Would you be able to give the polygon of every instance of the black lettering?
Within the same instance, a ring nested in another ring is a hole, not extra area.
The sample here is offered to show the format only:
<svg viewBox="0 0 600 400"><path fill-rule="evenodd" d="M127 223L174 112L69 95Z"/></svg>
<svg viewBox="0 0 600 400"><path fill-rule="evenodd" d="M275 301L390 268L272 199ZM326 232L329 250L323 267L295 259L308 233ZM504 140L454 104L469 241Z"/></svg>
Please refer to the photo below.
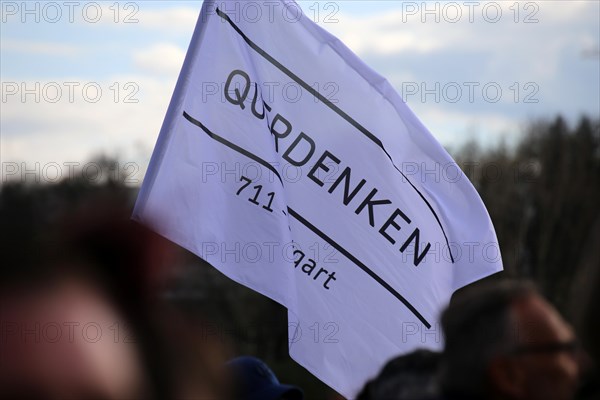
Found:
<svg viewBox="0 0 600 400"><path fill-rule="evenodd" d="M314 260L312 259L308 259L308 262L312 264L313 265L305 264L302 267L302 271L306 273L308 275L310 275L316 266L316 264ZM306 268L307 267L309 268Z"/></svg>
<svg viewBox="0 0 600 400"><path fill-rule="evenodd" d="M395 218L399 216L406 222L410 224L411 220L400 210L396 209L384 224L378 232L385 237L391 244L395 244L396 241L390 236L386 233L387 228L391 225L398 231L402 228L395 222Z"/></svg>
<svg viewBox="0 0 600 400"><path fill-rule="evenodd" d="M295 266L296 269L300 263L301 263L305 256L305 254L301 251L299 250L295 250L293 253L293 255L300 254L300 258L294 262Z"/></svg>
<svg viewBox="0 0 600 400"><path fill-rule="evenodd" d="M302 131L290 146L285 152L282 157L291 164L295 166L299 167L307 163L310 158L311 158L315 151L315 143L313 139L312 139L303 132ZM310 149L303 159L299 161L292 158L290 156L293 150L299 145L302 140L309 144Z"/></svg>
<svg viewBox="0 0 600 400"><path fill-rule="evenodd" d="M271 111L271 107L267 105L264 101L260 102L263 104L262 114L261 112L260 115L256 109L256 105L258 97L259 92L258 87L256 82L255 84L255 93L252 102L251 110L253 115L256 117L261 120L264 119L266 111ZM261 100L262 100L262 93L261 95Z"/></svg>
<svg viewBox="0 0 600 400"><path fill-rule="evenodd" d="M271 124L270 131L274 138L275 144L275 148L276 152L279 152L278 145L278 140L287 136L291 133L292 129L292 124L279 114L276 114ZM282 132L280 132L275 129L275 124L279 121L285 125L285 130Z"/></svg>
<svg viewBox="0 0 600 400"><path fill-rule="evenodd" d="M335 272L331 272L328 277L324 283L324 285L323 285L325 289L329 289L331 288L326 285L332 280L336 280L335 276Z"/></svg>
<svg viewBox="0 0 600 400"><path fill-rule="evenodd" d="M250 79L247 73L241 70L234 70L229 75L224 88L224 93L226 98L231 104L238 105L243 109L245 108L244 103L248 95L249 90L251 84ZM245 84L242 95L237 87L234 90L236 97L235 99L231 97L230 92L230 86L232 81L235 76L241 76L245 80Z"/></svg>
<svg viewBox="0 0 600 400"><path fill-rule="evenodd" d="M333 184L328 191L331 194L335 190L342 180L344 180L344 188L343 203L347 206L352 200L355 196L360 190L366 182L363 178L359 183L350 194L350 184L351 168L347 166L344 170Z"/></svg>
<svg viewBox="0 0 600 400"><path fill-rule="evenodd" d="M313 280L316 280L321 273L324 272L327 276L328 271L323 268L320 268L316 275L313 278Z"/></svg>
<svg viewBox="0 0 600 400"><path fill-rule="evenodd" d="M374 220L373 206L378 205L391 204L391 201L387 199L377 200L372 200L372 199L378 191L377 189L373 189L370 193L365 199L359 206L355 212L358 216L364 208L368 206L369 216L369 222L372 227L375 227Z"/></svg>
<svg viewBox="0 0 600 400"><path fill-rule="evenodd" d="M319 169L321 169L326 172L327 172L331 169L326 165L322 162L327 158L329 158L337 164L339 164L340 160L328 151L325 151L313 167L309 172L307 176L321 187L325 184L320 179L315 176L315 172Z"/></svg>
<svg viewBox="0 0 600 400"><path fill-rule="evenodd" d="M423 259L427 253L431 246L428 242L423 251L420 255L419 252L419 242L420 232L418 228L416 228L406 241L400 248L400 251L403 252L405 251L409 244L414 238L414 255L413 253L414 260L413 262L415 266L418 266Z"/></svg>

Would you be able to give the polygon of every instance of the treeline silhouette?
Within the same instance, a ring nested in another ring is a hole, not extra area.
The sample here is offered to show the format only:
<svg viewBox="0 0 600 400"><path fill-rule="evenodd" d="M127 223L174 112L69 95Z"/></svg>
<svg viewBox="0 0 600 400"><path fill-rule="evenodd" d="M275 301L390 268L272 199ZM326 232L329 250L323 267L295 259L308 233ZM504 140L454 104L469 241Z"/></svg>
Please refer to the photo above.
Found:
<svg viewBox="0 0 600 400"><path fill-rule="evenodd" d="M600 120L584 117L571 127L561 116L551 120L534 122L526 129L518 143L512 147L503 144L482 150L475 142L468 143L452 154L474 185L488 208L497 233L506 275L531 279L537 283L543 292L569 319L572 315L574 284L586 284L584 265L597 259L600 227ZM181 250L182 254L172 276L173 281L164 295L166 301L174 304L198 322L200 331L212 340L217 339L230 349L232 355L251 354L261 357L270 364L284 382L292 382L304 388L307 398L320 398L332 392L289 358L287 348L287 317L285 309L272 301L230 280L194 255ZM15 211L14 216L27 215L28 221L15 221L3 227L0 239L15 246L27 235L40 236L53 234L45 230L52 225L52 219L74 208L90 197L110 196L132 207L139 189L125 185L121 174L106 173L104 179L91 182L80 177L53 184L35 184L15 181L5 182L0 189L0 201L5 209L27 208L27 213ZM104 169L111 170L112 159L102 157L96 161ZM4 274L26 275L26 271L3 271ZM7 232L6 226L24 228ZM23 249L24 256L36 249ZM314 335L315 331L305 331L303 335Z"/></svg>
<svg viewBox="0 0 600 400"><path fill-rule="evenodd" d="M600 121L583 116L574 127L570 127L561 116L551 121L539 121L530 125L518 144L512 150L503 145L483 151L474 143L467 144L454 156L459 165L469 163L468 168L462 168L473 183L487 207L496 230L506 274L515 277L529 278L536 282L545 294L565 313L570 306L569 301L574 279L590 252L598 252L597 243L591 243L592 230L600 227Z"/></svg>

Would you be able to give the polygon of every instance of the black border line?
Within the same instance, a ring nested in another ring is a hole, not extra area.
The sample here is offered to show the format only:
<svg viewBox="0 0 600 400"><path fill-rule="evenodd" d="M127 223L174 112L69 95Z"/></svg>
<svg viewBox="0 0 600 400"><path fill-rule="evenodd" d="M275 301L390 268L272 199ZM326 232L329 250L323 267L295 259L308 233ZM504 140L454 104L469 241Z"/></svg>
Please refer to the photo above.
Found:
<svg viewBox="0 0 600 400"><path fill-rule="evenodd" d="M318 236L337 250L367 274L401 302L429 329L431 325L410 302L368 267L343 247L316 227L290 207L287 207L289 215L295 219ZM281 180L277 172L268 162L212 132L199 121L192 117L185 110L182 115L191 123L202 129L209 137L222 144L274 171Z"/></svg>
<svg viewBox="0 0 600 400"><path fill-rule="evenodd" d="M216 134L211 131L204 125L199 121L191 116L185 111L183 111L183 116L190 122L195 125L199 127L210 137L218 142L223 144L228 147L245 156L259 163L267 168L273 172L278 178L282 185L283 185L282 179L278 171L269 163L261 158L220 136Z"/></svg>
<svg viewBox="0 0 600 400"><path fill-rule="evenodd" d="M454 263L451 248L446 233L440 220L437 214L429 202L425 197L410 180L394 163L392 158L383 145L380 139L321 94L305 82L286 67L261 48L243 33L239 27L224 13L217 7L216 12L221 18L228 22L231 26L242 38L248 45L270 63L297 83L341 117L362 133L373 142L384 152L391 162L394 167L406 180L419 195L428 207L435 218L443 234L450 253L451 262Z"/></svg>
<svg viewBox="0 0 600 400"><path fill-rule="evenodd" d="M318 236L337 250L352 262L360 268L406 306L428 329L432 326L410 302L374 272L343 247L317 228L291 208L288 206L288 213L299 222Z"/></svg>

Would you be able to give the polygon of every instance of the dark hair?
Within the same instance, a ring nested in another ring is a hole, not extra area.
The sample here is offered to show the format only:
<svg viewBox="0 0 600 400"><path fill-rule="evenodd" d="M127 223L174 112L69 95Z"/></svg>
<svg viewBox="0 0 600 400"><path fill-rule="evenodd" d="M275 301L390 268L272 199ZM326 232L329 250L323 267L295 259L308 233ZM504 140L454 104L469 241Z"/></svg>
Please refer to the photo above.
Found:
<svg viewBox="0 0 600 400"><path fill-rule="evenodd" d="M473 397L484 396L487 382L487 367L493 358L510 350L515 344L516 338L512 331L513 323L511 307L517 300L531 296L537 292L534 286L528 282L504 280L487 283L466 290L456 296L442 315L441 322L445 340L445 345L441 370L441 386L444 393Z"/></svg>
<svg viewBox="0 0 600 400"><path fill-rule="evenodd" d="M366 384L357 398L357 400L368 400L372 399L383 400L424 400L438 398L437 372L441 354L429 350L419 349L411 353L394 358L386 364L378 376L373 379Z"/></svg>

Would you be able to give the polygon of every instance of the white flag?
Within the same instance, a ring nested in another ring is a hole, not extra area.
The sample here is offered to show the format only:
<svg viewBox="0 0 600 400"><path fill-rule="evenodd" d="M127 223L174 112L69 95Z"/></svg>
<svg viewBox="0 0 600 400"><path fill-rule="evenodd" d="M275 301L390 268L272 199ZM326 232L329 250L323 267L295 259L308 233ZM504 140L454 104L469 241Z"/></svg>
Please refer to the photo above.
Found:
<svg viewBox="0 0 600 400"><path fill-rule="evenodd" d="M457 288L503 269L495 233L487 211L470 182L385 79L374 72L338 40L305 17L295 2L205 1L134 212L134 218L151 225L158 232L201 257L230 278L273 299L288 308L291 356L325 383L349 398L392 357L422 347L440 349L443 343L437 317Z"/></svg>

